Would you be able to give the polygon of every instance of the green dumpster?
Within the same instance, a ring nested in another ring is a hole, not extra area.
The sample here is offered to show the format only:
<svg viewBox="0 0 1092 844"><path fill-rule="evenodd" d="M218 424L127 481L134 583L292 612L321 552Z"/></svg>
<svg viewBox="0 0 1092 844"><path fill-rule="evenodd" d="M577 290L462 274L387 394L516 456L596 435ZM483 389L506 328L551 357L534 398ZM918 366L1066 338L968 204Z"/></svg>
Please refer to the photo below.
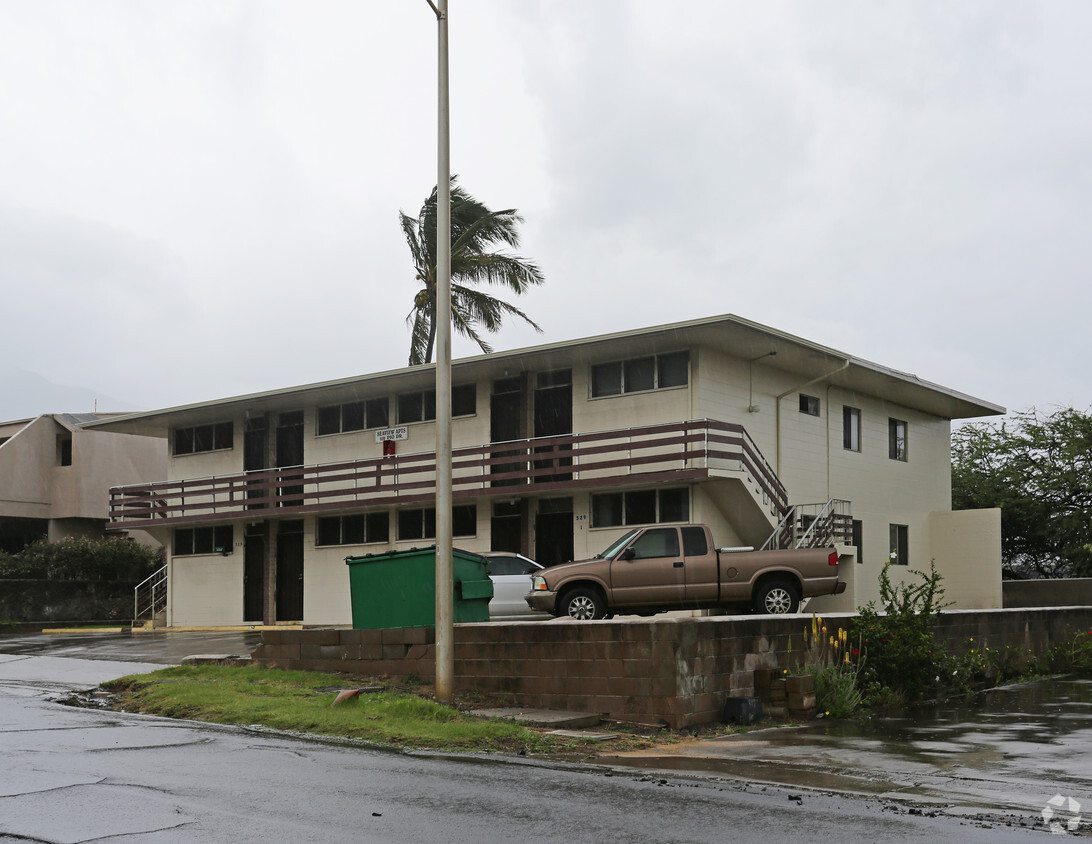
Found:
<svg viewBox="0 0 1092 844"><path fill-rule="evenodd" d="M353 629L367 629L435 626L435 546L424 548L347 557L345 561L349 569L350 592L353 624ZM488 575L488 563L483 557L454 548L453 553L454 604L454 622L480 622L489 620L489 602L493 596L493 585Z"/></svg>

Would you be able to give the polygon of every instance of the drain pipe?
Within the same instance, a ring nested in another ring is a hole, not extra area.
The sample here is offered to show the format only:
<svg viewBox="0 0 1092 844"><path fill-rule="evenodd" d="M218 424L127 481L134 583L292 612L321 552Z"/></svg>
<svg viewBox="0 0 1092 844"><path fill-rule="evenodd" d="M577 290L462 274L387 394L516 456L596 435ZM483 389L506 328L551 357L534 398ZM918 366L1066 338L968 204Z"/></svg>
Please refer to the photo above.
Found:
<svg viewBox="0 0 1092 844"><path fill-rule="evenodd" d="M779 478L782 472L781 459L782 450L781 445L781 401L789 394L803 389L816 383L832 377L846 370L850 364L850 359L846 358L839 367L803 383L794 386L776 396L775 401L775 428L776 450L776 470Z"/></svg>

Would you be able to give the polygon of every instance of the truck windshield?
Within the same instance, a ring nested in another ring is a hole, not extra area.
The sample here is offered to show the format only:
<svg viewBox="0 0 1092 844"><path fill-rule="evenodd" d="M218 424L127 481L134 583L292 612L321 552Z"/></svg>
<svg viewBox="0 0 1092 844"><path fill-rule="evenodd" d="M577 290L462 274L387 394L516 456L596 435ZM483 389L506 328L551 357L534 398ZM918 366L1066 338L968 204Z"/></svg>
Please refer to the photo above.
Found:
<svg viewBox="0 0 1092 844"><path fill-rule="evenodd" d="M609 546L605 551L599 554L595 555L594 559L610 559L619 553L621 549L625 547L639 531L639 529L635 529L628 532Z"/></svg>

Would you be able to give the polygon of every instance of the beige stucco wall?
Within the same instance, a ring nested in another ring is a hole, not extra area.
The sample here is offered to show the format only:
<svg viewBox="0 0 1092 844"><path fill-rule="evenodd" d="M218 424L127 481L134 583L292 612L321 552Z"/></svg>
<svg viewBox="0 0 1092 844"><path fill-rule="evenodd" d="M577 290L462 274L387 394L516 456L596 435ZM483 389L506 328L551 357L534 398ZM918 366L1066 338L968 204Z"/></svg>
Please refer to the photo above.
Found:
<svg viewBox="0 0 1092 844"><path fill-rule="evenodd" d="M111 487L135 483L164 480L166 473L166 442L162 439L122 434L77 430L73 434L73 461L71 467L54 466L55 489L54 510L55 517L77 516L95 518L107 518L109 511L109 491Z"/></svg>
<svg viewBox="0 0 1092 844"><path fill-rule="evenodd" d="M166 446L161 439L102 431L72 430L49 415L43 415L21 426L0 448L0 515L14 517L106 520L109 514L109 490L111 486L164 479L166 471ZM59 466L58 439L61 435L72 438L72 463L68 466Z"/></svg>
<svg viewBox="0 0 1092 844"><path fill-rule="evenodd" d="M720 483L739 483L731 480L694 484L691 488L691 521L708 525L711 531L713 540L717 547L739 547L745 544L732 525L730 513L726 513L717 503L716 496L710 494L711 488Z"/></svg>
<svg viewBox="0 0 1092 844"><path fill-rule="evenodd" d="M304 541L305 562L304 567L304 621L309 624L328 624L333 625L352 624L349 588L349 570L345 562L346 556L358 556L387 550L387 546L383 544L323 547L316 548L314 544L314 519L307 519Z"/></svg>
<svg viewBox="0 0 1092 844"><path fill-rule="evenodd" d="M841 595L817 596L806 600L802 603L801 612L823 614L835 612L855 612L861 604L857 597L862 568L857 561L857 548L840 545L836 547L839 554L839 562L838 577L848 585Z"/></svg>
<svg viewBox="0 0 1092 844"><path fill-rule="evenodd" d="M53 479L52 470L56 463L56 436L60 429L50 416L41 416L23 425L16 433L4 435L12 437L0 447L0 513L7 517L48 519L52 514L52 493L50 487Z"/></svg>
<svg viewBox="0 0 1092 844"><path fill-rule="evenodd" d="M218 554L176 557L170 559L168 571L168 625L173 627L239 625L243 624L243 573L244 555L239 552L226 556Z"/></svg>
<svg viewBox="0 0 1092 844"><path fill-rule="evenodd" d="M834 604L852 603L846 610L878 597L878 576L890 553L890 524L907 525L909 537L908 569L891 568L891 576L896 582L908 576L907 569L927 570L930 560L942 552L950 599L967 608L1000 607L1000 526L951 513L950 422L874 396L820 384L802 385L776 369L776 357L761 360L748 369L748 362L703 348L693 387L698 416L742 423L769 462L779 466L779 475L790 494L790 503L813 503L835 498L851 501L852 517L862 523L861 563L854 568L855 587ZM890 460L888 452L888 420L893 418L908 422L907 461ZM857 451L843 449L842 417L844 405L861 410L861 449ZM819 417L799 412L799 396L802 392L820 399ZM700 510L707 522L715 518L708 508Z"/></svg>
<svg viewBox="0 0 1092 844"><path fill-rule="evenodd" d="M931 514L931 553L942 576L946 600L953 601L957 609L997 608L1002 606L1001 543L1001 510L996 508L940 512Z"/></svg>

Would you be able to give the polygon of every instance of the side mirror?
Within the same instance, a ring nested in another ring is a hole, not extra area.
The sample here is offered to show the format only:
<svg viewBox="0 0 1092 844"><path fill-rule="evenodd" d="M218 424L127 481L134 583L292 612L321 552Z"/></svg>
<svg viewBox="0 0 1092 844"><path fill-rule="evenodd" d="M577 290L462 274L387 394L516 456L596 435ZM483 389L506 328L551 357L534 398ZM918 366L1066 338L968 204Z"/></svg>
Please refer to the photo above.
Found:
<svg viewBox="0 0 1092 844"><path fill-rule="evenodd" d="M636 553L634 548L630 547L624 550L621 555L621 559L626 560L631 560L636 557Z"/></svg>

